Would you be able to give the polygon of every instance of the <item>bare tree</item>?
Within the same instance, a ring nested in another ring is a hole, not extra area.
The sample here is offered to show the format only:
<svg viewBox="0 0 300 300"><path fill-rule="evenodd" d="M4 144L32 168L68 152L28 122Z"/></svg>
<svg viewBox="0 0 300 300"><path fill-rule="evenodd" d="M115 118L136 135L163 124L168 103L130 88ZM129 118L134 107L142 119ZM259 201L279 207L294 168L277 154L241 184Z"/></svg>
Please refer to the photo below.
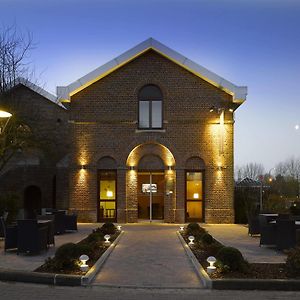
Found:
<svg viewBox="0 0 300 300"><path fill-rule="evenodd" d="M254 180L258 180L260 176L264 174L264 167L262 164L256 163L249 163L241 167L237 167L235 171L236 175L236 176L238 179L242 179L247 177L252 179Z"/></svg>
<svg viewBox="0 0 300 300"><path fill-rule="evenodd" d="M0 29L0 104L3 108L7 107L14 96L10 91L18 82L18 78L22 77L28 79L33 74L33 70L30 68L29 55L33 47L32 37L30 33L24 34L18 31L16 25ZM23 150L28 146L29 148L32 143L29 141L32 134L30 134L30 128L20 120L14 113L4 131L0 132L0 172L4 167L15 154L19 148Z"/></svg>
<svg viewBox="0 0 300 300"><path fill-rule="evenodd" d="M31 76L32 70L28 61L30 52L33 47L33 42L31 33L24 34L18 31L15 25L8 27L4 27L0 32L0 95L4 95L10 88L16 84L17 79L21 77L29 79L29 76Z"/></svg>
<svg viewBox="0 0 300 300"><path fill-rule="evenodd" d="M288 177L299 180L298 179L300 178L300 160L299 158L291 157L289 158L283 162L278 163L275 169L276 175L281 175L285 177Z"/></svg>

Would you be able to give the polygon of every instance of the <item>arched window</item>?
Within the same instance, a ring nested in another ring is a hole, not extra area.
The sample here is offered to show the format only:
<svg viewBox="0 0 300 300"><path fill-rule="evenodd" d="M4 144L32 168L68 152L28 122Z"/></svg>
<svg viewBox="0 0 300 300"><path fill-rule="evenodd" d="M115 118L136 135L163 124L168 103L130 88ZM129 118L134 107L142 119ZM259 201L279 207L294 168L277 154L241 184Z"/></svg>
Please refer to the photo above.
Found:
<svg viewBox="0 0 300 300"><path fill-rule="evenodd" d="M162 129L162 95L161 91L157 86L153 85L146 85L140 90L139 95L139 129Z"/></svg>

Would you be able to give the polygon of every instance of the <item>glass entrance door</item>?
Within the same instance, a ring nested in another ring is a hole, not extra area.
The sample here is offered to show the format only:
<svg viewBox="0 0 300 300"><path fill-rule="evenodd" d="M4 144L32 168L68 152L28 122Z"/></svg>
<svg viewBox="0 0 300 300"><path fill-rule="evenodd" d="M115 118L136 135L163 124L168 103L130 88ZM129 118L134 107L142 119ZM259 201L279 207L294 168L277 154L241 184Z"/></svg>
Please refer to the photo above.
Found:
<svg viewBox="0 0 300 300"><path fill-rule="evenodd" d="M164 172L139 172L138 175L138 218L142 220L148 220L152 223L152 220L164 220L164 189L165 191L164 182Z"/></svg>

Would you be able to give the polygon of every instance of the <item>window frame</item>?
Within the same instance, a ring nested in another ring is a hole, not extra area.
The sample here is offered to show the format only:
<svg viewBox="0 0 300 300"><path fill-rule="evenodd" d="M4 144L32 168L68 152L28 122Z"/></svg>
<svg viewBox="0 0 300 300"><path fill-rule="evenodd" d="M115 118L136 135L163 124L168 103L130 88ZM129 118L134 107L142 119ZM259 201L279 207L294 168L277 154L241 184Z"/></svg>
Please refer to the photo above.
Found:
<svg viewBox="0 0 300 300"><path fill-rule="evenodd" d="M97 221L100 222L117 222L117 216L118 198L117 190L118 186L117 179L117 169L98 169L97 180ZM101 177L101 173L105 173L106 172L113 172L115 177L115 198L113 199L101 199L100 196L100 190L101 188L100 183ZM100 202L115 202L115 214L114 218L103 218L103 220L100 216Z"/></svg>
<svg viewBox="0 0 300 300"><path fill-rule="evenodd" d="M186 169L185 172L184 182L185 188L185 222L205 222L205 170L203 169ZM202 173L202 200L193 200L187 199L187 173L191 173L189 172L197 172ZM201 202L202 206L202 217L201 219L195 218L188 218L187 215L187 203L190 202Z"/></svg>
<svg viewBox="0 0 300 300"><path fill-rule="evenodd" d="M164 108L163 96L162 92L159 86L158 86L154 84L146 84L140 88L138 95L138 112L137 110L138 116L138 129L141 130L161 130L163 129L164 111L163 106ZM148 86L154 86L158 88L160 90L161 94L161 99L154 99L156 98L150 99L144 99L140 97L141 90ZM152 117L152 103L155 102L160 102L161 104L161 127L153 127ZM140 120L141 122L140 115L140 102L148 102L149 104L149 116L148 114L149 120L149 127L141 127Z"/></svg>

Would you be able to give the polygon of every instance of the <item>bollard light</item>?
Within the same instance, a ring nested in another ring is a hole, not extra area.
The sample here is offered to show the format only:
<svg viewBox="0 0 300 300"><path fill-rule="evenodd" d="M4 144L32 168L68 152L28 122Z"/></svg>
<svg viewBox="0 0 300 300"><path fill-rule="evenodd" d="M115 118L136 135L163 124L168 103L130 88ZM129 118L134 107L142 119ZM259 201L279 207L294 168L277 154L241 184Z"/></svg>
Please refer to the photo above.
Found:
<svg viewBox="0 0 300 300"><path fill-rule="evenodd" d="M120 225L118 225L117 228L120 232L122 228L122 226Z"/></svg>
<svg viewBox="0 0 300 300"><path fill-rule="evenodd" d="M90 258L86 255L81 255L79 258L80 262L81 260L80 270L84 272L88 271L89 267L86 263L89 259Z"/></svg>
<svg viewBox="0 0 300 300"><path fill-rule="evenodd" d="M180 226L180 231L184 231L184 226Z"/></svg>
<svg viewBox="0 0 300 300"><path fill-rule="evenodd" d="M110 240L110 234L109 236L108 234L104 236L105 242L106 243L110 243L109 238Z"/></svg>
<svg viewBox="0 0 300 300"><path fill-rule="evenodd" d="M193 245L194 243L195 237L193 236L189 236L188 238L190 242L189 241L189 245Z"/></svg>
<svg viewBox="0 0 300 300"><path fill-rule="evenodd" d="M211 256L207 258L207 262L210 264L207 268L207 272L209 273L213 273L216 269L216 267L214 265L216 261L216 258L213 256Z"/></svg>

